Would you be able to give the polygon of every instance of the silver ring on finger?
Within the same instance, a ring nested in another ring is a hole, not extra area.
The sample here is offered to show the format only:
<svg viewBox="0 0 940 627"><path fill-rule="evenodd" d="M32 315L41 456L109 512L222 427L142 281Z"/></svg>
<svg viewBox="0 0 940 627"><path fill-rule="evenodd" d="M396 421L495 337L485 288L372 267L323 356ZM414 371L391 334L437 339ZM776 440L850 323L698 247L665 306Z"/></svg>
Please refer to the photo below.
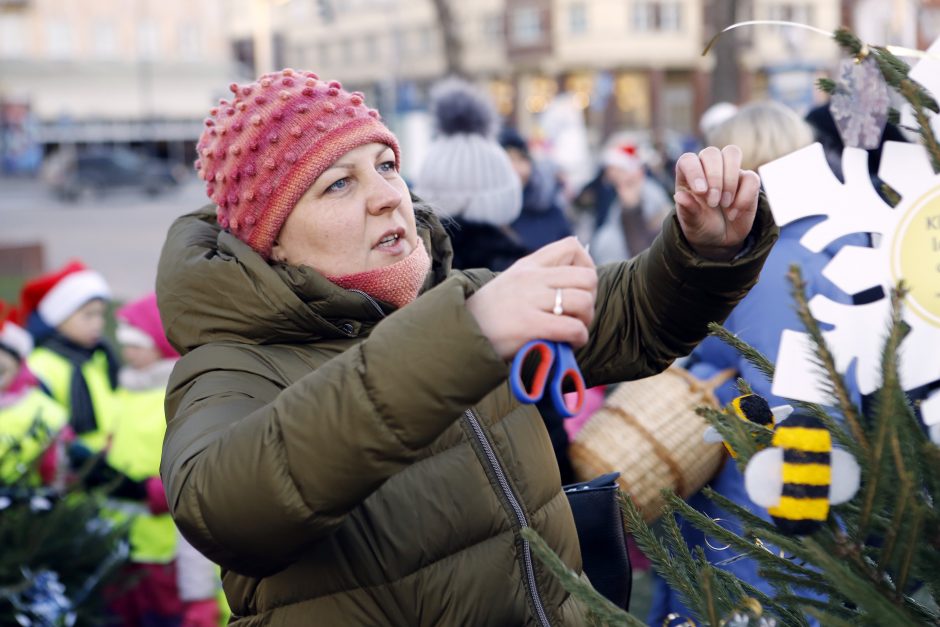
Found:
<svg viewBox="0 0 940 627"><path fill-rule="evenodd" d="M564 314L562 299L562 288L556 288L554 304L553 311L552 309L553 314L560 316Z"/></svg>

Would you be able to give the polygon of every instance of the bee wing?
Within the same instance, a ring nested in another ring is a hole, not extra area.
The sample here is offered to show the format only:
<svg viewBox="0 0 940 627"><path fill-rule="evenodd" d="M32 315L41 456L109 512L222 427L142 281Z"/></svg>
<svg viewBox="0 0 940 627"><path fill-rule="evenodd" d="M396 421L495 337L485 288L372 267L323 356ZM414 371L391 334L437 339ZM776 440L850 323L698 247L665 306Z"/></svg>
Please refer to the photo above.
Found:
<svg viewBox="0 0 940 627"><path fill-rule="evenodd" d="M791 405L787 404L772 407L771 411L774 417L774 424L777 425L788 418L793 413L794 409Z"/></svg>
<svg viewBox="0 0 940 627"><path fill-rule="evenodd" d="M745 488L750 499L755 503L766 508L774 506L780 502L783 486L782 474L783 456L783 449L776 447L772 447L762 450L750 458L745 470Z"/></svg>
<svg viewBox="0 0 940 627"><path fill-rule="evenodd" d="M724 441L721 435L714 426L710 426L706 428L703 434L703 440L708 443L720 443Z"/></svg>
<svg viewBox="0 0 940 627"><path fill-rule="evenodd" d="M831 452L831 478L829 499L832 504L838 504L846 502L852 499L859 488L860 482L860 467L854 456L842 449L833 448Z"/></svg>

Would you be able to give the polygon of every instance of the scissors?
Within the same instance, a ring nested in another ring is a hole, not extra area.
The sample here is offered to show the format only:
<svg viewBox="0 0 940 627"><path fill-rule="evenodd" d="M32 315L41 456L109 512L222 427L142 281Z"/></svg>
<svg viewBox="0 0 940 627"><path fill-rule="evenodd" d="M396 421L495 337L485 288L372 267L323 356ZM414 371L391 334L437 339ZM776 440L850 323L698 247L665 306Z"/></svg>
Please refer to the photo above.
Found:
<svg viewBox="0 0 940 627"><path fill-rule="evenodd" d="M570 344L539 339L528 342L517 353L512 363L510 375L511 389L520 402L530 404L537 403L542 413L567 418L575 416L582 408L585 397L585 383ZM569 406L564 397L564 387L566 383L573 384L577 397L573 406ZM524 380L523 367L530 362L530 357L537 360L534 372L529 381Z"/></svg>

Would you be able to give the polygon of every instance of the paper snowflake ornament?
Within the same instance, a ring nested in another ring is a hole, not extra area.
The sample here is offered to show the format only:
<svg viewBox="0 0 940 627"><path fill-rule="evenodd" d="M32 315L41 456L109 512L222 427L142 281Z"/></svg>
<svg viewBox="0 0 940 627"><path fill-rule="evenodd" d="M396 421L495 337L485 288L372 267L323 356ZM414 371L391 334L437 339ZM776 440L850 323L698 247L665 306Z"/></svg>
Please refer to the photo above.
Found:
<svg viewBox="0 0 940 627"><path fill-rule="evenodd" d="M907 390L940 380L940 176L933 173L926 150L921 145L887 142L883 148L879 176L901 195L901 201L894 209L883 201L872 185L867 168L867 152L856 148L846 148L843 153L844 184L835 177L828 166L821 146L816 143L762 167L760 172L776 222L781 226L806 217L823 215L827 218L806 232L800 243L817 253L837 239L849 233L873 233L876 247L844 246L826 267L823 274L849 295L880 285L883 297L865 305L845 305L817 295L808 303L814 319L835 327L822 333L835 358L837 370L844 375L854 362L858 387L863 394L873 393L881 384L880 358L890 321L890 289L902 278L911 290L904 302L904 319L912 329L899 348L901 385ZM826 375L815 362L812 342L808 334L787 330L782 334L772 391L777 396L830 405L836 402L825 390ZM921 407L926 424L940 423L940 403L924 403Z"/></svg>

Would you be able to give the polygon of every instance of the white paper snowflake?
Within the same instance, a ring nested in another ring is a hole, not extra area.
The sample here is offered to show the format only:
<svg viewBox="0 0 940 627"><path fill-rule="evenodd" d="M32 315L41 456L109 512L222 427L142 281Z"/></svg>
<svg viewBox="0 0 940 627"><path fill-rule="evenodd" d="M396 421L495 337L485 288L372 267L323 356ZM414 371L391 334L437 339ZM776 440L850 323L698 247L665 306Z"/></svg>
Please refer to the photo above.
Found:
<svg viewBox="0 0 940 627"><path fill-rule="evenodd" d="M834 356L837 369L844 374L854 362L859 391L869 395L881 386L880 359L889 325L891 288L902 278L911 290L905 301L904 319L912 328L900 347L900 376L904 389L912 389L940 379L940 175L934 175L925 149L919 145L890 142L884 145L879 176L903 197L899 205L893 209L876 193L868 175L866 151L848 147L843 154L844 184L832 174L819 143L810 146L760 168L761 174L777 224L783 225L810 216L827 216L805 234L800 243L816 253L843 235L861 232L874 233L875 247L844 246L823 271L826 277L850 295L880 285L885 297L864 305L845 305L817 295L810 302L811 313L818 321L835 326L823 334ZM782 335L772 393L783 397L831 405L834 401L824 390L825 373L814 364L812 343L807 333L786 331ZM940 423L940 403L924 403L922 409L926 424Z"/></svg>

